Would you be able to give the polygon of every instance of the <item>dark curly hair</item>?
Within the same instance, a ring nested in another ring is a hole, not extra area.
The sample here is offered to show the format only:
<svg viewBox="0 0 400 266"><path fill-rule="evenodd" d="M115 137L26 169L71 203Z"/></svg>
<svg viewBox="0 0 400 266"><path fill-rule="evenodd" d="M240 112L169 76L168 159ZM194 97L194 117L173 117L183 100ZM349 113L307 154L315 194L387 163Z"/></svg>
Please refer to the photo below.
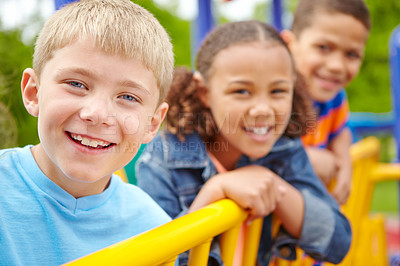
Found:
<svg viewBox="0 0 400 266"><path fill-rule="evenodd" d="M166 129L183 140L186 135L197 131L204 141L212 141L218 130L213 119L210 109L203 104L198 95L200 85L193 77L193 72L185 67L177 67L174 72L174 76L170 90L166 100L170 106L166 120L167 125ZM206 82L209 79L210 73L215 56L222 50L235 44L258 41L271 43L285 47L290 54L289 49L276 30L267 24L259 21L252 20L228 23L214 29L206 38L199 49L196 60L196 67ZM296 83L294 87L294 91L291 117L288 125L285 131L284 135L293 138L305 134L310 125L315 125L316 117L312 107L312 102L305 88L303 80L299 74L297 74Z"/></svg>

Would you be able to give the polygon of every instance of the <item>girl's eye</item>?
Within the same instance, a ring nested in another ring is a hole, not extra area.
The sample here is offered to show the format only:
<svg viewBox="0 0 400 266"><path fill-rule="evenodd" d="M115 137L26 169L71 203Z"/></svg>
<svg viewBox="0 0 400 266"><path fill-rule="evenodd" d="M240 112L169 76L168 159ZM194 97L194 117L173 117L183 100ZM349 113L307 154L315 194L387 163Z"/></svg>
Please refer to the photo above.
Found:
<svg viewBox="0 0 400 266"><path fill-rule="evenodd" d="M277 94L284 93L288 90L285 89L277 88L274 89L270 92L273 94Z"/></svg>
<svg viewBox="0 0 400 266"><path fill-rule="evenodd" d="M71 81L67 83L72 86L73 86L73 87L86 89L85 85L82 84L82 83L74 81Z"/></svg>
<svg viewBox="0 0 400 266"><path fill-rule="evenodd" d="M247 90L245 89L244 89L237 89L233 91L234 94L247 95L251 93Z"/></svg>

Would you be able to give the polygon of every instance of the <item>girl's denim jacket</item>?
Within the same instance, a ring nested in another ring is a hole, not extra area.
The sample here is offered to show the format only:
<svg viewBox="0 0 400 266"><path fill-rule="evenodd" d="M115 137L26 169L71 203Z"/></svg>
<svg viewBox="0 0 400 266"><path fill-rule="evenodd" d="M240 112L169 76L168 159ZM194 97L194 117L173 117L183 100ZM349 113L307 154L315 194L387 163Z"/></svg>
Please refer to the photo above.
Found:
<svg viewBox="0 0 400 266"><path fill-rule="evenodd" d="M237 168L252 164L262 165L270 169L301 192L305 203L305 212L301 237L296 239L287 234L282 227L276 239L271 239L271 215L265 217L263 226L258 255L258 264L267 265L272 253L287 259L295 259L294 247L298 246L315 259L337 263L341 261L347 253L351 242L351 228L347 219L342 215L336 202L328 193L325 187L313 171L300 140L281 137L273 147L268 155L260 159L255 160L243 155L237 163ZM187 135L185 141L181 142L176 135L163 131L147 146L136 164L136 176L138 180L138 185L145 191L174 219L185 214L199 191L207 180L217 174L216 169L208 155L203 140L196 134ZM223 265L220 258L218 244L214 243L210 253L210 264L217 265ZM184 253L180 258L180 264L185 265L187 259Z"/></svg>

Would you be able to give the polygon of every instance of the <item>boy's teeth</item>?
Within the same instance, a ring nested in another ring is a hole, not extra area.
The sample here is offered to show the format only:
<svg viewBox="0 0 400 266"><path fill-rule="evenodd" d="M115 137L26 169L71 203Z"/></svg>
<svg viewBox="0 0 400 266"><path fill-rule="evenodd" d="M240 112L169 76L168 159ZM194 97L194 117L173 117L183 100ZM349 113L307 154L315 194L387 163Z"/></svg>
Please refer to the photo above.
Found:
<svg viewBox="0 0 400 266"><path fill-rule="evenodd" d="M71 134L71 137L76 140L81 142L82 145L89 146L95 148L99 146L99 145L103 147L110 145L110 143L107 143L103 141L90 140L90 139L80 136L82 135L77 135Z"/></svg>

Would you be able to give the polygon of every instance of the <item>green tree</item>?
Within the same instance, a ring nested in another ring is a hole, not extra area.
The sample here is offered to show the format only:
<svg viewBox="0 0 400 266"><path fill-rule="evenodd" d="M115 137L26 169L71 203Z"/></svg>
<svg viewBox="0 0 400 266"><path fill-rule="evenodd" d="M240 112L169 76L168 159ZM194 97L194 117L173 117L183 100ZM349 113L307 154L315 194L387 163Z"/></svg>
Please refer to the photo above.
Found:
<svg viewBox="0 0 400 266"><path fill-rule="evenodd" d="M11 31L0 31L0 102L2 106L0 109L0 129L1 147L7 147L18 145L25 145L29 143L38 143L35 124L36 119L30 116L26 111L22 102L20 83L23 70L27 67L31 67L33 49L31 45L24 44L21 40L21 30L15 30ZM5 142L3 137L8 136L14 136L17 131L15 127L18 127L18 136L17 143L9 138Z"/></svg>
<svg viewBox="0 0 400 266"><path fill-rule="evenodd" d="M400 13L400 1L396 0L381 1L365 0L368 6L371 14L372 26L366 48L365 58L359 74L353 82L348 86L347 91L349 99L350 107L352 111L374 112L387 112L392 110L391 101L390 76L389 67L389 48L388 50L390 36L395 27L400 25L400 20L397 18Z"/></svg>
<svg viewBox="0 0 400 266"><path fill-rule="evenodd" d="M191 43L190 38L191 26L190 21L183 20L176 16L175 11L178 4L176 0L171 2L167 8L163 8L156 5L153 1L143 0L134 0L134 2L140 5L145 8L153 14L160 22L166 30L170 36L172 43L174 47L175 61L175 65L184 65L190 67L191 65Z"/></svg>

